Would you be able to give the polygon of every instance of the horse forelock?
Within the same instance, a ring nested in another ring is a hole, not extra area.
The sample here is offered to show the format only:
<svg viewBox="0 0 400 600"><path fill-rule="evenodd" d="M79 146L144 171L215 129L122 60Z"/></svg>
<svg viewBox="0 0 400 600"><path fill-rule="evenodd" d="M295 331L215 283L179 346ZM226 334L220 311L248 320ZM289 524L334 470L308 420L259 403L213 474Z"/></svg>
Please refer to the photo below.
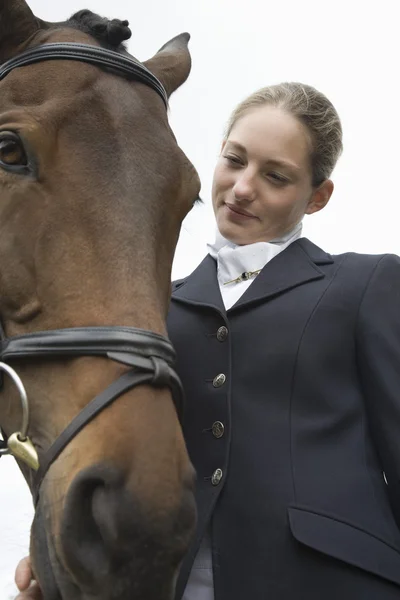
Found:
<svg viewBox="0 0 400 600"><path fill-rule="evenodd" d="M127 20L111 19L105 18L89 10L80 10L69 18L65 23L65 25L73 28L88 34L98 41L103 47L111 49L115 51L126 51L126 46L123 42L131 37L132 33L129 27L129 23Z"/></svg>

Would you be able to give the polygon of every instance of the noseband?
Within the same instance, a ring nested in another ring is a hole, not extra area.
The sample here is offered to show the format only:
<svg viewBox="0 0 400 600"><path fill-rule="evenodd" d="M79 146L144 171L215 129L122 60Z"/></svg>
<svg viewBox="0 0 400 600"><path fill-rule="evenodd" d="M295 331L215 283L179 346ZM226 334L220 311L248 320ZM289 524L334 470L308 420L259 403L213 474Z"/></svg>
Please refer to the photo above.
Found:
<svg viewBox="0 0 400 600"><path fill-rule="evenodd" d="M169 339L153 332L135 328L134 327L102 327L72 328L39 332L8 338L0 326L0 369L9 375L18 389L22 405L22 429L10 435L6 441L0 440L0 455L12 454L29 465L35 472L33 478L33 492L35 505L38 501L40 486L50 466L74 437L95 417L121 395L137 386L146 384L159 388L170 387L177 411L181 417L183 398L182 386L174 368L175 354ZM23 384L16 372L7 362L16 359L46 359L75 358L82 356L94 356L107 358L126 365L131 368L85 406L53 443L40 457L40 466L37 453L27 434L29 422L29 404ZM25 52L0 65L0 81L14 69L46 60L68 59L92 64L111 71L118 75L140 82L150 87L160 95L166 107L168 107L168 96L161 82L138 61L110 50L95 46L73 43L57 43L43 45Z"/></svg>

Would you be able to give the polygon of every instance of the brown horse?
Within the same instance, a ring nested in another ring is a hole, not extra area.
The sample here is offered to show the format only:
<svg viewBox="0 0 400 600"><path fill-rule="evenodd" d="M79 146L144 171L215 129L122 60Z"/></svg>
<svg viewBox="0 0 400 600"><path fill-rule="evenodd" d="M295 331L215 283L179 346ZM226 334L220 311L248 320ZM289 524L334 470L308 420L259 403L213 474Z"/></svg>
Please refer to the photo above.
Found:
<svg viewBox="0 0 400 600"><path fill-rule="evenodd" d="M109 67L66 58L32 60L30 64L15 65L0 83L0 316L5 337L12 339L54 329L100 327L140 328L164 335L170 288L170 271L181 222L199 194L199 179L192 165L179 148L168 124L165 99L185 81L191 68L186 33L169 42L143 66L155 76L152 85L123 76L114 63ZM34 571L47 600L143 600L172 598L178 568L189 543L195 520L192 468L187 455L171 391L163 379L158 387L145 383L123 393L81 428L56 457L44 475L32 527L31 550ZM10 362L26 388L30 410L28 436L37 452L40 464L54 441L92 399L132 368L105 355L65 356L47 355L13 356ZM90 45L131 60L122 42L130 36L127 22L110 21L83 10L64 23L50 24L35 17L24 0L0 0L0 64L46 44L70 43ZM21 400L14 384L6 375L0 394L0 425L6 438L21 428ZM19 460L23 474L34 492L35 473Z"/></svg>

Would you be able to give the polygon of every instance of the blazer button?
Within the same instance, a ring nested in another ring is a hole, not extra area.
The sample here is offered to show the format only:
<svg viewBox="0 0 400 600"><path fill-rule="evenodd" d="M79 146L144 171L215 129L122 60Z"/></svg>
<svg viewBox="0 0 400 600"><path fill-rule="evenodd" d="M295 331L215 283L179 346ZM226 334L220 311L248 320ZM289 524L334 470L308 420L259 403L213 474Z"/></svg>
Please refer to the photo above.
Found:
<svg viewBox="0 0 400 600"><path fill-rule="evenodd" d="M213 423L212 428L212 432L215 438L221 438L224 434L224 425L222 422L218 421L217 421Z"/></svg>
<svg viewBox="0 0 400 600"><path fill-rule="evenodd" d="M213 486L217 486L221 481L223 476L223 471L219 468L214 471L214 472L211 479L211 482Z"/></svg>
<svg viewBox="0 0 400 600"><path fill-rule="evenodd" d="M218 341L221 342L225 341L228 336L228 331L227 327L223 326L222 326L217 330L217 334L216 336Z"/></svg>
<svg viewBox="0 0 400 600"><path fill-rule="evenodd" d="M213 380L213 386L216 388L218 388L225 384L226 378L225 374L221 373L222 374L218 374Z"/></svg>

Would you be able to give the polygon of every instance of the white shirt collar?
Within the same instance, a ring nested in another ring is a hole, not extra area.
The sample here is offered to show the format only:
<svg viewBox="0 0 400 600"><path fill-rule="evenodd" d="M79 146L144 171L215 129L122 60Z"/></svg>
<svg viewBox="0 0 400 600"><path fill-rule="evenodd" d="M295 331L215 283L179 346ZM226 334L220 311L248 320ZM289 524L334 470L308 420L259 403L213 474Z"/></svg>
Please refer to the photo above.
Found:
<svg viewBox="0 0 400 600"><path fill-rule="evenodd" d="M291 231L279 238L274 239L269 242L259 242L242 246L237 245L226 239L217 231L215 242L207 245L210 255L217 261L217 273L219 285L226 309L233 305L250 285L254 279L254 276L246 281L242 281L226 285L228 281L234 280L243 273L256 271L260 270L273 258L301 236L302 230L302 223L300 222Z"/></svg>
<svg viewBox="0 0 400 600"><path fill-rule="evenodd" d="M302 228L302 222L299 222L293 229L284 235L278 238L274 239L269 242L259 242L254 244L250 244L245 246L240 246L235 244L222 236L222 235L217 228L216 233L215 242L206 244L209 250L209 254L216 259L218 253L223 247L228 246L234 249L239 248L246 248L250 246L257 247L261 245L276 244L284 243L287 241L291 242L292 236L296 239L301 236Z"/></svg>
<svg viewBox="0 0 400 600"><path fill-rule="evenodd" d="M264 267L267 262L290 244L301 236L302 230L302 223L300 222L289 232L284 235L269 242L259 242L242 246L237 245L223 237L217 230L215 242L207 245L210 255L218 262L218 272L222 271L221 276L224 281L237 276L246 271L255 271Z"/></svg>

